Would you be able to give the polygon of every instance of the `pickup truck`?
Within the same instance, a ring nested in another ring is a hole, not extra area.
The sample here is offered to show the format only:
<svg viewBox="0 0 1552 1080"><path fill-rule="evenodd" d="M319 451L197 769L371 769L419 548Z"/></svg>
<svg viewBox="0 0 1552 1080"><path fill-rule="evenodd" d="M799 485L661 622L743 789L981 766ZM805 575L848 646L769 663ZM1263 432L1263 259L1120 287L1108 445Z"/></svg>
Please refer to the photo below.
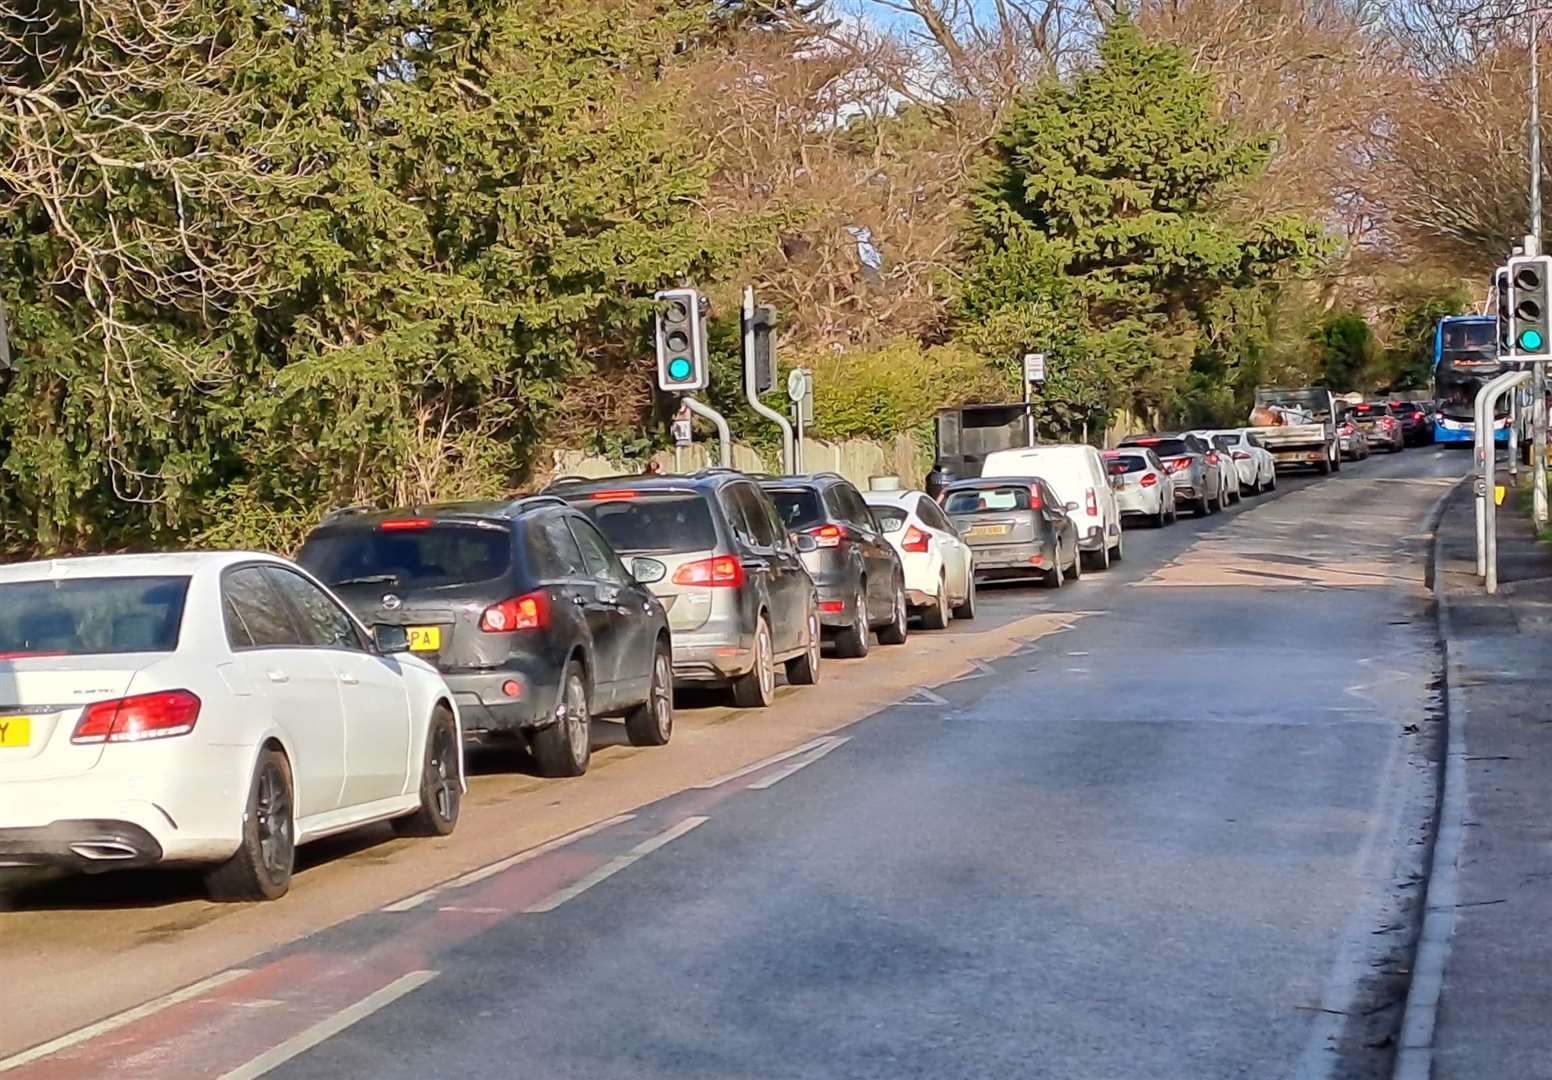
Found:
<svg viewBox="0 0 1552 1080"><path fill-rule="evenodd" d="M1335 399L1329 390L1321 388L1284 389L1262 388L1257 390L1250 421L1266 449L1272 453L1279 471L1295 467L1312 467L1322 475L1341 470L1341 460Z"/></svg>

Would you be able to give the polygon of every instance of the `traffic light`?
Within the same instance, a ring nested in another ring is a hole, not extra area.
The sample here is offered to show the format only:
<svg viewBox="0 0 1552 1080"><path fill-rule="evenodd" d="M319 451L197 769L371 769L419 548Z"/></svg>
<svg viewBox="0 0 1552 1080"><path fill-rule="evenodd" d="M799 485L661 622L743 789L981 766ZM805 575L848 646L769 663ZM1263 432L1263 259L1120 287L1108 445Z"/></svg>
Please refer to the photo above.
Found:
<svg viewBox="0 0 1552 1080"><path fill-rule="evenodd" d="M698 290L690 287L659 291L654 295L659 305L655 320L658 388L666 393L687 393L705 389L709 384L706 335L703 314L703 298Z"/></svg>
<svg viewBox="0 0 1552 1080"><path fill-rule="evenodd" d="M1510 259L1508 266L1511 290L1513 355L1517 359L1545 358L1552 355L1552 299L1549 295L1549 285L1552 281L1552 256L1528 256Z"/></svg>
<svg viewBox="0 0 1552 1080"><path fill-rule="evenodd" d="M1506 357L1512 354L1514 341L1510 278L1508 267L1497 268L1494 274L1494 290L1497 304L1496 323L1499 356Z"/></svg>
<svg viewBox="0 0 1552 1080"><path fill-rule="evenodd" d="M756 395L767 393L775 386L777 369L776 338L777 312L774 306L762 305L754 308L752 323L754 368L754 388Z"/></svg>

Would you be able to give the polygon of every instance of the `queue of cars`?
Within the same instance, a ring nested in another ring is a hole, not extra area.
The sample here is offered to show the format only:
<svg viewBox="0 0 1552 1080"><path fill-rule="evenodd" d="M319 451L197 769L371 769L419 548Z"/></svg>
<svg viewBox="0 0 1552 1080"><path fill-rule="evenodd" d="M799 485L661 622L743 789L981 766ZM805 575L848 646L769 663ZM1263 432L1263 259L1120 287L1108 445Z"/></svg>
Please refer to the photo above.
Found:
<svg viewBox="0 0 1552 1080"><path fill-rule="evenodd" d="M197 866L216 899L273 899L287 892L298 845L378 821L419 837L452 833L465 791L465 743L524 748L543 776L576 777L588 769L596 719L618 717L632 746L663 747L673 735L676 686L717 687L740 708L763 708L774 701L778 665L793 686L819 682L824 641L842 658L906 642L912 615L928 630L975 617L978 582L1029 578L1057 588L1124 557L1126 517L1167 526L1183 507L1203 516L1276 485L1276 472L1252 431L1220 430L1131 436L1106 453L1087 445L1047 445L989 453L981 477L951 482L936 496L892 485L864 493L836 473L774 477L713 468L690 475L559 479L541 493L511 500L390 509L343 508L325 515L293 560L257 553L179 553L58 559L0 567L0 872L89 872L156 865Z"/></svg>

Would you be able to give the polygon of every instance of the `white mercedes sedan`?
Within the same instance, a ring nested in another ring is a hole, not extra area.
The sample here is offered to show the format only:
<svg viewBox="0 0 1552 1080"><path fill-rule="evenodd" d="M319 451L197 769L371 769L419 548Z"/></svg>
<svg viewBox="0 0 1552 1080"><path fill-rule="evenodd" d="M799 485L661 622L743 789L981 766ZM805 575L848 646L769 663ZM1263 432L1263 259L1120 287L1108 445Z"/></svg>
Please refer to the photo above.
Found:
<svg viewBox="0 0 1552 1080"><path fill-rule="evenodd" d="M43 871L93 871L156 865L200 865L213 898L276 899L289 888L296 845L377 821L390 821L405 835L445 835L454 830L465 785L458 713L440 673L394 640L378 641L318 582L292 563L269 554L185 553L60 559L0 567L0 879Z"/></svg>

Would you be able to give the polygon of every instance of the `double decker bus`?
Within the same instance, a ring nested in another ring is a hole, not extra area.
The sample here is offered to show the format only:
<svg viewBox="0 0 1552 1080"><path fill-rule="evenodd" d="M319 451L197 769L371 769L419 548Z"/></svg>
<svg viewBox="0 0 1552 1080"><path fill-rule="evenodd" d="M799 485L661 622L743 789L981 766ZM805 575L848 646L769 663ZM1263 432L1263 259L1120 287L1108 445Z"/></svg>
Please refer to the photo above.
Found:
<svg viewBox="0 0 1552 1080"><path fill-rule="evenodd" d="M1493 315L1464 315L1443 317L1436 327L1434 351L1434 379L1437 404L1434 418L1435 442L1442 444L1472 444L1474 440L1474 410L1476 394L1484 384L1505 370L1498 357L1496 319ZM1495 417L1494 434L1496 442L1508 442L1508 404L1501 402L1501 410Z"/></svg>

